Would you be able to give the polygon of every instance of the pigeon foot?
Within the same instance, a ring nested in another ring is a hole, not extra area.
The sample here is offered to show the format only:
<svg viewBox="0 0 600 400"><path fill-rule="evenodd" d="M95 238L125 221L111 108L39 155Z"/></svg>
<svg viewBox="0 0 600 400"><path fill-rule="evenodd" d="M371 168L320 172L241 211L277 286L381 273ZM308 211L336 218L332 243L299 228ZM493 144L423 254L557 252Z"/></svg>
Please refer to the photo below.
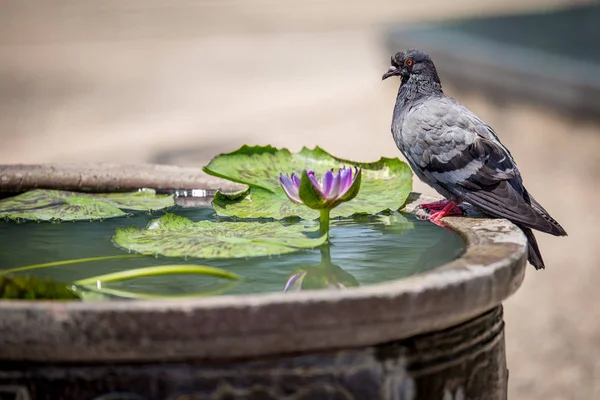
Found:
<svg viewBox="0 0 600 400"><path fill-rule="evenodd" d="M418 206L421 210L422 209L433 211L440 211L451 201L443 199L445 200L443 200L431 203L424 203Z"/></svg>
<svg viewBox="0 0 600 400"><path fill-rule="evenodd" d="M462 215L463 211L457 203L454 203L448 200L443 200L432 203L426 203L419 205L419 209L424 209L428 211L441 211L450 204L453 204L454 206L450 211L454 213L452 215ZM449 215L451 214L447 214L445 215Z"/></svg>
<svg viewBox="0 0 600 400"><path fill-rule="evenodd" d="M449 201L445 200L446 203L440 210L430 214L429 219L432 223L443 227L444 226L441 220L444 216L459 215L463 215L463 211L456 203ZM435 206L438 207L438 205ZM440 203L442 202L437 202Z"/></svg>

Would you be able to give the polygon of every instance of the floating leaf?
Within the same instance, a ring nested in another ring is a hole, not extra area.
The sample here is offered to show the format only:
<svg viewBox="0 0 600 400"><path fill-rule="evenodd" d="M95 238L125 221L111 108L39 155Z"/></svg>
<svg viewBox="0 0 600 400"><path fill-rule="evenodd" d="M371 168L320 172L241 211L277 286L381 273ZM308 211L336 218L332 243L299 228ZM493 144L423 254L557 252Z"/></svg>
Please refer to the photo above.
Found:
<svg viewBox="0 0 600 400"><path fill-rule="evenodd" d="M136 192L118 193L112 193L92 194L91 196L96 197L121 209L126 210L142 211L149 210L159 210L174 206L174 200L173 195L165 194L157 195L154 189L143 189Z"/></svg>
<svg viewBox="0 0 600 400"><path fill-rule="evenodd" d="M5 299L47 300L79 300L78 295L69 289L69 285L64 283L56 282L46 279L42 279L31 276L16 276L4 274L0 276L0 298Z"/></svg>
<svg viewBox="0 0 600 400"><path fill-rule="evenodd" d="M146 228L141 229L134 227L118 228L113 239L115 244L126 249L147 255L154 255L158 254L170 257L221 258L229 258L272 255L288 253L301 249L317 247L325 242L326 236L314 238L315 227L311 227L310 232L302 225L297 224L288 226L275 222L218 222L204 221L194 222L186 218L169 213L162 217L151 221ZM311 233L314 237L308 237L307 233Z"/></svg>
<svg viewBox="0 0 600 400"><path fill-rule="evenodd" d="M35 189L11 198L0 200L0 218L3 217L15 220L23 219L28 220L63 221L86 220L93 220L127 216L121 209L132 210L153 210L162 209L174 205L173 195L157 195L152 191L143 191L128 193L94 194L52 190Z"/></svg>
<svg viewBox="0 0 600 400"><path fill-rule="evenodd" d="M360 163L334 157L318 147L313 150L304 148L298 153L291 153L285 149L280 150L269 146L243 146L239 150L215 157L203 170L209 174L237 182L249 185L249 189L233 194L224 194L218 191L213 202L213 206L219 215L234 216L245 218L273 218L277 219L296 216L306 219L314 219L319 216L319 212L300 205L293 204L287 197L280 185L279 173L299 173L305 170L314 170L318 176L332 168L340 168L344 166L359 166L362 170L362 179L361 188L356 198L333 209L330 217L344 217L359 213L375 214L384 210L396 210L403 206L412 188L412 173L408 165L398 159L382 158L378 161L370 163Z"/></svg>

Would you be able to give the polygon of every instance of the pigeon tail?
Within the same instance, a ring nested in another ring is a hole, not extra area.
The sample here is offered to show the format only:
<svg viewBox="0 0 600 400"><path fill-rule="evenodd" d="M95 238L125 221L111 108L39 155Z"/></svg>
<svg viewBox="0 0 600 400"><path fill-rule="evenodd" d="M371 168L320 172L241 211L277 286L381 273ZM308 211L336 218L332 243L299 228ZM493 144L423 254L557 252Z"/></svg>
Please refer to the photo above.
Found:
<svg viewBox="0 0 600 400"><path fill-rule="evenodd" d="M556 236L567 236L566 232L558 222L550 216L548 212L526 191L522 192L520 188L521 183L516 178L509 181L502 181L494 185L478 190L448 185L447 186L452 193L457 193L462 200L469 203L481 211L494 217L505 218L520 226L533 229Z"/></svg>
<svg viewBox="0 0 600 400"><path fill-rule="evenodd" d="M544 218L551 225L551 229L546 231L542 230L547 233L551 234L555 236L567 236L567 233L563 227L553 218L550 215L533 197L528 195L528 199L530 200L530 204L532 208L536 213Z"/></svg>
<svg viewBox="0 0 600 400"><path fill-rule="evenodd" d="M535 267L536 270L545 269L545 267L543 259L535 237L531 229L520 225L518 225L523 232L527 238L528 244L528 262Z"/></svg>

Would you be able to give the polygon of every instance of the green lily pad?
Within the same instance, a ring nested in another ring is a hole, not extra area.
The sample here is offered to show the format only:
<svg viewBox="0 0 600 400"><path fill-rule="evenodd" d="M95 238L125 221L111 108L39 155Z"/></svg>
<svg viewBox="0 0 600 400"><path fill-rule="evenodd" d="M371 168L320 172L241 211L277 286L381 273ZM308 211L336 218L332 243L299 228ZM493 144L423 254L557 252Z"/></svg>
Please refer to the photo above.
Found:
<svg viewBox="0 0 600 400"><path fill-rule="evenodd" d="M156 195L153 189L130 193L93 194L64 191L37 189L9 198L0 200L0 218L49 221L56 220L66 221L85 220L92 220L121 217L128 215L122 209L138 211L163 209L174 205L173 195Z"/></svg>
<svg viewBox="0 0 600 400"><path fill-rule="evenodd" d="M151 221L146 228L126 227L118 228L113 240L116 245L131 251L146 255L161 255L169 257L224 258L234 258L283 254L306 248L318 247L326 241L326 236L315 237L316 226L312 226L308 229L300 224L288 226L275 222L218 222L204 221L194 222L186 218L169 213L160 218ZM308 233L314 236L309 238Z"/></svg>
<svg viewBox="0 0 600 400"><path fill-rule="evenodd" d="M175 205L173 195L165 194L157 195L154 189L143 189L136 192L116 193L112 193L90 194L90 196L96 197L123 210L141 211L150 210L148 211L161 210Z"/></svg>
<svg viewBox="0 0 600 400"><path fill-rule="evenodd" d="M302 205L293 204L287 197L280 185L279 173L300 173L304 170L314 170L318 177L329 169L347 166L359 166L362 170L362 181L360 191L353 200L339 205L331 211L331 217L345 217L359 213L374 214L386 210L397 210L403 206L412 188L412 173L409 166L398 159L382 158L378 161L370 163L361 163L334 157L318 147L312 150L304 148L298 153L292 153L285 149L277 149L270 146L243 146L239 150L215 157L204 169L206 173L236 182L249 185L248 189L234 194L226 194L218 192L213 201L213 206L219 215L246 218L273 218L278 219L295 216L305 219L318 219L319 212Z"/></svg>

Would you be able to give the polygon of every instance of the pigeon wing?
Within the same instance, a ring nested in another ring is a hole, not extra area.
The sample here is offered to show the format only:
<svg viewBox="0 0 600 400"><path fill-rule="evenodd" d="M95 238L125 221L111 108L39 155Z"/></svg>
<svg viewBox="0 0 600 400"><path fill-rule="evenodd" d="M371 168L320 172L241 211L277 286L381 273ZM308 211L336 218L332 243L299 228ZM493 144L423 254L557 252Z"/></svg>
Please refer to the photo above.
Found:
<svg viewBox="0 0 600 400"><path fill-rule="evenodd" d="M566 234L562 228L526 191L516 164L510 153L500 142L493 130L467 109L449 97L440 97L423 103L409 112L404 122L403 132L410 132L407 151L412 159L411 163L421 168L421 173L433 186L438 185L461 200L469 203L490 215L507 219L524 226L557 235Z"/></svg>

